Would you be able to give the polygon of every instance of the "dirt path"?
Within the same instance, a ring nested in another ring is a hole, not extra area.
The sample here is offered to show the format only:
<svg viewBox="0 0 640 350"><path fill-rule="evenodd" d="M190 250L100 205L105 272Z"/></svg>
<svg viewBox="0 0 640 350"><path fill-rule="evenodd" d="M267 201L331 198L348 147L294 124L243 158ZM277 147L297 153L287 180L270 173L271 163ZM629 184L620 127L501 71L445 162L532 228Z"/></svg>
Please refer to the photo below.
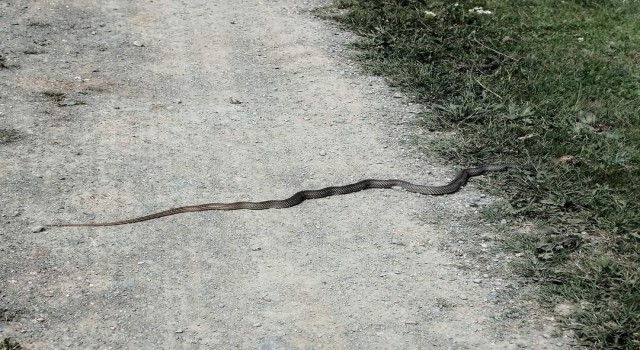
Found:
<svg viewBox="0 0 640 350"><path fill-rule="evenodd" d="M478 207L490 201L471 186L455 195L435 198L394 191L373 190L353 195L312 201L291 209L254 212L210 212L180 215L139 224L106 228L66 228L39 230L43 223L122 219L176 206L221 201L281 199L296 191L348 183L365 178L402 178L414 182L438 184L448 181L455 169L438 167L418 158L407 132L417 109L386 88L379 79L363 76L342 54L346 34L315 19L306 11L319 3L288 0L195 1L65 1L15 0L0 3L0 98L0 312L0 337L16 338L27 349L81 348L226 349L437 349L564 348L567 340L535 322L530 310L510 306L518 283L500 279L486 266L464 255L464 243L494 245L489 238L492 227L469 223ZM460 232L470 234L460 245L447 235ZM506 259L507 254L487 253L487 261Z"/></svg>

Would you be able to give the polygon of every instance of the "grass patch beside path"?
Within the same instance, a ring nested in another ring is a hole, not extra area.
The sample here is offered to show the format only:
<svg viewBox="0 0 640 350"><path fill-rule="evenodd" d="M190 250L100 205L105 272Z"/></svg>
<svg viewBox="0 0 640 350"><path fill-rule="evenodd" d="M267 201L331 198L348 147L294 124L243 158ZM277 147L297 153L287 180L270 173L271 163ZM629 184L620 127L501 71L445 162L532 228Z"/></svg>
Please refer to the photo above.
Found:
<svg viewBox="0 0 640 350"><path fill-rule="evenodd" d="M0 350L21 350L23 349L21 345L18 342L14 341L10 338L3 338L0 342Z"/></svg>
<svg viewBox="0 0 640 350"><path fill-rule="evenodd" d="M531 165L530 169L516 173L505 185L511 203L503 212L517 219L538 221L542 233L516 238L505 237L510 244L526 251L532 257L516 269L526 278L541 285L541 300L552 305L558 302L574 304L574 311L567 323L584 343L594 348L621 349L640 349L640 4L637 0L567 0L461 1L453 2L421 0L336 0L334 6L320 11L321 15L338 21L360 34L362 39L356 43L364 66L373 73L386 76L391 84L400 87L433 110L425 119L424 127L434 130L457 130L458 138L434 145L445 159L464 165L510 161Z"/></svg>

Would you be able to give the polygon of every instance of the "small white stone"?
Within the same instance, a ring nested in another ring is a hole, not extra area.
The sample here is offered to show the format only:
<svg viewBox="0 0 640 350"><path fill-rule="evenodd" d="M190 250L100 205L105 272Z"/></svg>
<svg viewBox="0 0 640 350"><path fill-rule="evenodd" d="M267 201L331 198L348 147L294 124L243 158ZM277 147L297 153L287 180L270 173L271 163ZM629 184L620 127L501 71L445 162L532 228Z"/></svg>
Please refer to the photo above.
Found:
<svg viewBox="0 0 640 350"><path fill-rule="evenodd" d="M31 232L36 233L45 231L47 229L44 226L38 225L39 226L35 226L31 228Z"/></svg>

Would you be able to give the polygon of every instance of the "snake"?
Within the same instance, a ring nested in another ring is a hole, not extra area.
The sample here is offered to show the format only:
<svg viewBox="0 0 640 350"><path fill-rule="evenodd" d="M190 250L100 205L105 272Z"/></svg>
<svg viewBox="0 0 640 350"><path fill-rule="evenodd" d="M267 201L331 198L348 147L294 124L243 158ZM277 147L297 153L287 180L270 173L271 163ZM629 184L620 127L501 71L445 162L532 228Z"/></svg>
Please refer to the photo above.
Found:
<svg viewBox="0 0 640 350"><path fill-rule="evenodd" d="M463 169L457 172L456 176L447 185L437 186L418 185L406 181L394 179L386 180L368 179L342 186L335 186L314 190L306 190L300 191L283 200L271 200L256 202L211 203L178 207L146 215L118 221L87 223L62 223L45 225L52 227L91 227L123 225L137 223L182 213L215 210L223 211L236 210L251 210L282 209L296 206L307 200L323 198L331 196L348 194L370 189L393 189L398 188L415 193L436 196L455 193L468 182L469 178L514 167L516 166L510 163L485 165Z"/></svg>

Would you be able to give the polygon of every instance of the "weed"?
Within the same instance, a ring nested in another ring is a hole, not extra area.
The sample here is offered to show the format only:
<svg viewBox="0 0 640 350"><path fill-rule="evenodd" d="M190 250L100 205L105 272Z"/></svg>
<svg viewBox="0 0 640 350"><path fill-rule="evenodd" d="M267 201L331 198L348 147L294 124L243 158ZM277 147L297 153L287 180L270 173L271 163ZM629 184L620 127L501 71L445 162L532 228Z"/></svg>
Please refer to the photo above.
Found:
<svg viewBox="0 0 640 350"><path fill-rule="evenodd" d="M12 129L6 129L0 128L0 144L12 142L16 141L20 138L20 134L16 130Z"/></svg>
<svg viewBox="0 0 640 350"><path fill-rule="evenodd" d="M3 338L0 342L0 350L19 350L23 349L21 345L17 342L13 340L10 338Z"/></svg>

